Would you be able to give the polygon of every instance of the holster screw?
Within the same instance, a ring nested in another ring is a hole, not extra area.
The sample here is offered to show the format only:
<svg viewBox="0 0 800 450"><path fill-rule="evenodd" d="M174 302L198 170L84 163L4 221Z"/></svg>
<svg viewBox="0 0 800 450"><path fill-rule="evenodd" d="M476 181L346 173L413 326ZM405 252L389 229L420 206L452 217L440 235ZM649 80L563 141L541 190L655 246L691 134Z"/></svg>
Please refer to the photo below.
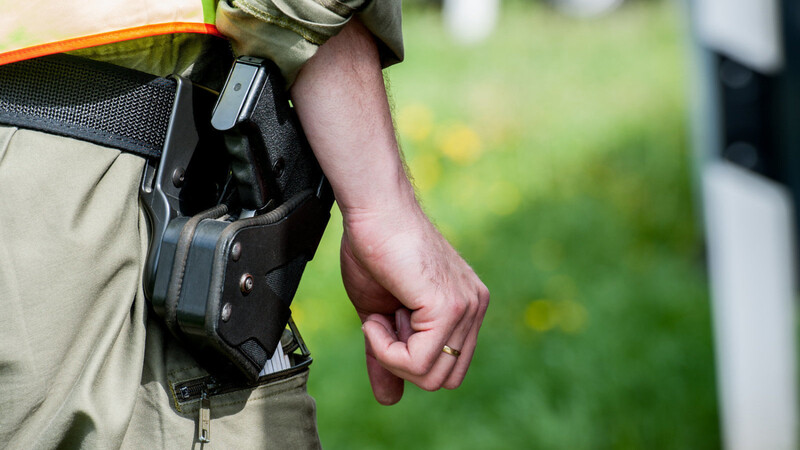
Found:
<svg viewBox="0 0 800 450"><path fill-rule="evenodd" d="M254 286L254 279L251 274L247 273L242 276L240 280L240 289L243 294L249 294L253 290Z"/></svg>
<svg viewBox="0 0 800 450"><path fill-rule="evenodd" d="M242 247L241 243L237 242L233 246L231 250L231 257L233 261L237 261L240 259L242 251Z"/></svg>

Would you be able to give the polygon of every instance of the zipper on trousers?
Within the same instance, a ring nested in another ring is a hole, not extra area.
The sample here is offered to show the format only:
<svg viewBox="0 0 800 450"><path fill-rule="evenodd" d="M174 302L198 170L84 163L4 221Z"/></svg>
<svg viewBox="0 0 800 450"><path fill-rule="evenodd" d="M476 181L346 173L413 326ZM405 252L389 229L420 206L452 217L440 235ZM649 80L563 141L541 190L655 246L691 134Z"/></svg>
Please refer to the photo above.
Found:
<svg viewBox="0 0 800 450"><path fill-rule="evenodd" d="M207 392L203 391L201 395L201 405L199 410L198 439L201 443L206 443L210 442L210 423L211 419L210 414L210 401Z"/></svg>
<svg viewBox="0 0 800 450"><path fill-rule="evenodd" d="M312 361L310 354L291 317L288 324L289 328L282 339L283 353L290 356L291 368L277 371L261 377L253 385L248 385L225 378L221 381L211 375L178 383L171 385L178 406L199 401L198 429L197 436L198 441L202 443L210 443L211 401L211 397L248 388L252 388L294 375L306 370ZM292 354L299 349L301 354Z"/></svg>
<svg viewBox="0 0 800 450"><path fill-rule="evenodd" d="M220 393L222 390L221 386L212 375L201 379L189 381L175 387L175 392L181 403L195 400L199 398L200 402L198 422L198 438L199 442L204 443L210 442L210 424L211 420L210 401L209 396Z"/></svg>

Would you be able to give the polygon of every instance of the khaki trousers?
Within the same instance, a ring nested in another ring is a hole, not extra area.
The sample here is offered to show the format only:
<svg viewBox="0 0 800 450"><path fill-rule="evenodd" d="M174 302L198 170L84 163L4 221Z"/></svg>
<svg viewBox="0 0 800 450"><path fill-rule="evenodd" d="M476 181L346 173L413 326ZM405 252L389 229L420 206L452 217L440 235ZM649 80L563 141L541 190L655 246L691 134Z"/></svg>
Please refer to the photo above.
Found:
<svg viewBox="0 0 800 450"><path fill-rule="evenodd" d="M28 449L49 448L318 448L314 401L306 394L307 371L289 378L211 398L211 442L202 446L196 438L199 401L179 403L173 391L177 384L207 375L155 319L150 320L141 287L141 273L148 242L146 223L138 202L138 187L144 161L139 157L82 141L32 131L0 126L0 407L0 447Z"/></svg>

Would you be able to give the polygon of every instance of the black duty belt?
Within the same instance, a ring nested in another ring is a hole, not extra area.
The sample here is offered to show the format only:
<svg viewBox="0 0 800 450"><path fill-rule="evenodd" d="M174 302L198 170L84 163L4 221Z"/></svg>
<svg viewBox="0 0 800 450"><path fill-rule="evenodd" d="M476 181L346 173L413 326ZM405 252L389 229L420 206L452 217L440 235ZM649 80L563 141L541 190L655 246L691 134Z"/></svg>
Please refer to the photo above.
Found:
<svg viewBox="0 0 800 450"><path fill-rule="evenodd" d="M79 139L115 148L150 158L159 158L165 142L176 91L176 81L101 62L60 54L0 66L0 123Z"/></svg>
<svg viewBox="0 0 800 450"><path fill-rule="evenodd" d="M309 146L287 96L279 70L270 61L240 56L234 65L220 95L181 77L160 78L104 63L66 55L55 55L0 67L0 123L76 138L148 157L141 183L140 200L148 215L151 243L144 271L143 289L156 314L162 318L171 332L216 366L233 365L251 382L264 376L266 362L274 355L291 313L289 309L307 261L312 259L328 221L334 196Z"/></svg>

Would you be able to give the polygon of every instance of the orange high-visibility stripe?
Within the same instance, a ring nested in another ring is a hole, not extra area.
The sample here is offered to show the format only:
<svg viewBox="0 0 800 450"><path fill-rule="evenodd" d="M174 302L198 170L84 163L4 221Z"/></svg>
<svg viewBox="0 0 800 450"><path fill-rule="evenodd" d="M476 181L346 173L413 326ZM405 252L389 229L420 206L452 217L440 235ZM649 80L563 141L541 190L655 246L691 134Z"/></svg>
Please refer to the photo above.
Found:
<svg viewBox="0 0 800 450"><path fill-rule="evenodd" d="M195 33L212 35L224 38L214 25L202 23L177 22L171 23L153 24L91 35L33 46L0 54L0 65L11 63L47 55L129 40L165 34L182 33Z"/></svg>

